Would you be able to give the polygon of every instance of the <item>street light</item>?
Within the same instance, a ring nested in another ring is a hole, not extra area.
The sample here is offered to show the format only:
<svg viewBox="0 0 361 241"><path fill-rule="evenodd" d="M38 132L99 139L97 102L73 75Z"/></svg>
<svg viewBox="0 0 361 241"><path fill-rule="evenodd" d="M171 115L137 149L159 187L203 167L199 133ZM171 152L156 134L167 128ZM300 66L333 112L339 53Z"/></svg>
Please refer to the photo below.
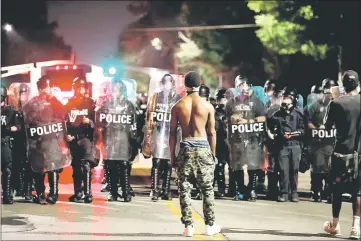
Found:
<svg viewBox="0 0 361 241"><path fill-rule="evenodd" d="M6 32L10 32L13 31L13 26L12 25L7 23L8 24L4 24L3 28Z"/></svg>
<svg viewBox="0 0 361 241"><path fill-rule="evenodd" d="M153 47L157 50L161 50L162 48L162 41L158 38L153 38L155 39L151 40L151 43Z"/></svg>
<svg viewBox="0 0 361 241"><path fill-rule="evenodd" d="M109 69L109 74L114 75L116 72L116 68L112 67L110 68Z"/></svg>

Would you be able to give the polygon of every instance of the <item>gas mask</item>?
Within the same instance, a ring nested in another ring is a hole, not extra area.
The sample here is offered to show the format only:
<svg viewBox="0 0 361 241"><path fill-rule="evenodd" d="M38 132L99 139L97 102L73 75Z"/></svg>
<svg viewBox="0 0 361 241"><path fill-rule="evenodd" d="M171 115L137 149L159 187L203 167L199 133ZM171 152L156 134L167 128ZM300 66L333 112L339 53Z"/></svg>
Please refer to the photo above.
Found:
<svg viewBox="0 0 361 241"><path fill-rule="evenodd" d="M293 109L294 109L293 100L291 98L287 97L285 97L282 101L280 109L285 112L285 113L290 114Z"/></svg>

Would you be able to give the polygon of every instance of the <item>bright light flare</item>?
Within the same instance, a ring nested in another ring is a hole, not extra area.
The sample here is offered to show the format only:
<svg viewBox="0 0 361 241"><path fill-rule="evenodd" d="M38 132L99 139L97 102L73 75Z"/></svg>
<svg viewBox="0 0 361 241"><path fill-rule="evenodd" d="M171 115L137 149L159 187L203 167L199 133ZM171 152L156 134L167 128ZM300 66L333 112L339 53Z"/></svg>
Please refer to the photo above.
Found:
<svg viewBox="0 0 361 241"><path fill-rule="evenodd" d="M116 68L112 67L110 68L109 69L109 74L114 75L116 72Z"/></svg>
<svg viewBox="0 0 361 241"><path fill-rule="evenodd" d="M67 70L68 68L68 66L65 66L64 69Z"/></svg>
<svg viewBox="0 0 361 241"><path fill-rule="evenodd" d="M13 31L13 26L10 24L5 24L3 27L3 28L6 32L10 32Z"/></svg>
<svg viewBox="0 0 361 241"><path fill-rule="evenodd" d="M162 41L158 38L153 38L155 39L151 40L151 43L153 47L157 50L161 50L162 48Z"/></svg>
<svg viewBox="0 0 361 241"><path fill-rule="evenodd" d="M61 68L58 66L56 66L56 70L59 70Z"/></svg>
<svg viewBox="0 0 361 241"><path fill-rule="evenodd" d="M77 69L77 66L75 64L73 67L73 70Z"/></svg>

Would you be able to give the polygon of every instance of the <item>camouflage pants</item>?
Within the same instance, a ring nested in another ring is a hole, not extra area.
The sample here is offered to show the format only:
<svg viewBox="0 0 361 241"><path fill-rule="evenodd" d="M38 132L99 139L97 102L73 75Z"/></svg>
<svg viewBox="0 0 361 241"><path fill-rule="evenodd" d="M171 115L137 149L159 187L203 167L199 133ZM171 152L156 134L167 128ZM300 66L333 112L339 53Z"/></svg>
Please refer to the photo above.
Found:
<svg viewBox="0 0 361 241"><path fill-rule="evenodd" d="M209 148L189 147L180 150L177 160L178 188L179 188L180 202L182 216L181 221L187 226L193 223L192 217L191 196L191 182L190 182L192 174L194 174L197 183L203 196L203 212L206 225L213 225L215 218L215 213L214 196L213 185L215 164L213 156Z"/></svg>

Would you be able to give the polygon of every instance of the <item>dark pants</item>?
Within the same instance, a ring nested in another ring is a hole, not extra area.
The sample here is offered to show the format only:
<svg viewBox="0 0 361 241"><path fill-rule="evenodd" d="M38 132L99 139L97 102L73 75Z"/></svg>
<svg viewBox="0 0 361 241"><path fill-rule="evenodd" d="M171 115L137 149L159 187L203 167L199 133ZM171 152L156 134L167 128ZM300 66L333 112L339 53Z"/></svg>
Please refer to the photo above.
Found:
<svg viewBox="0 0 361 241"><path fill-rule="evenodd" d="M324 197L328 198L330 194L329 179L329 174L327 173L317 173L311 172L311 189L314 194L318 196L321 192L322 193Z"/></svg>
<svg viewBox="0 0 361 241"><path fill-rule="evenodd" d="M59 179L59 175L62 171L64 169L58 169L60 170L53 171L49 171L47 172L50 189L49 195L56 195L57 197L58 193L59 189L58 190ZM45 183L45 177L46 173L33 173L33 175L35 182L35 187L37 195L39 196L43 194L45 194L45 188L46 190Z"/></svg>
<svg viewBox="0 0 361 241"><path fill-rule="evenodd" d="M3 195L4 201L12 200L12 196L11 189L12 189L11 184L11 179L13 167L12 153L10 143L10 139L8 138L2 138L1 141L1 165L2 179L2 183Z"/></svg>
<svg viewBox="0 0 361 241"><path fill-rule="evenodd" d="M129 161L111 160L105 160L108 164L109 171L110 177L110 183L111 185L110 192L113 197L115 197L119 196L118 191L118 183L120 182L121 184L123 197L124 197L130 193L130 187L129 183L130 173L129 171L131 166Z"/></svg>
<svg viewBox="0 0 361 241"><path fill-rule="evenodd" d="M282 195L286 195L290 194L297 197L298 177L299 165L301 154L301 149L299 145L295 145L293 146L288 146L284 147L279 153L278 158L278 164L280 172L280 191Z"/></svg>
<svg viewBox="0 0 361 241"><path fill-rule="evenodd" d="M70 144L70 148L73 159L72 164L73 171L74 191L74 195L79 196L82 191L82 182L84 185L84 194L87 198L92 196L91 186L92 178L92 170L95 164L94 162L93 149L93 145L91 141L87 138L83 138L79 140L73 140Z"/></svg>
<svg viewBox="0 0 361 241"><path fill-rule="evenodd" d="M170 191L170 183L171 179L172 169L170 165L170 161L167 159L152 158L152 167L151 171L152 185L151 190L152 188L153 195L162 195L160 190L161 188L163 192L162 191L163 194L171 192ZM160 179L164 180L163 181L162 184L162 188L160 186Z"/></svg>
<svg viewBox="0 0 361 241"><path fill-rule="evenodd" d="M358 176L355 180L352 175L354 171L353 169L351 173L348 172L348 167L346 167L346 161L343 159L332 155L331 164L330 174L330 178L332 194L332 210L334 218L338 218L341 210L342 202L342 194L347 192L352 194L352 198L353 210L353 214L355 217L357 210L357 197L361 197L361 183L360 181L361 169L355 170L358 172ZM354 160L352 159L349 161L351 162Z"/></svg>
<svg viewBox="0 0 361 241"><path fill-rule="evenodd" d="M225 166L226 162L222 161L216 164L214 174L214 183L213 185L214 187L216 182L218 187L218 192L221 194L225 194L226 185L225 184Z"/></svg>

